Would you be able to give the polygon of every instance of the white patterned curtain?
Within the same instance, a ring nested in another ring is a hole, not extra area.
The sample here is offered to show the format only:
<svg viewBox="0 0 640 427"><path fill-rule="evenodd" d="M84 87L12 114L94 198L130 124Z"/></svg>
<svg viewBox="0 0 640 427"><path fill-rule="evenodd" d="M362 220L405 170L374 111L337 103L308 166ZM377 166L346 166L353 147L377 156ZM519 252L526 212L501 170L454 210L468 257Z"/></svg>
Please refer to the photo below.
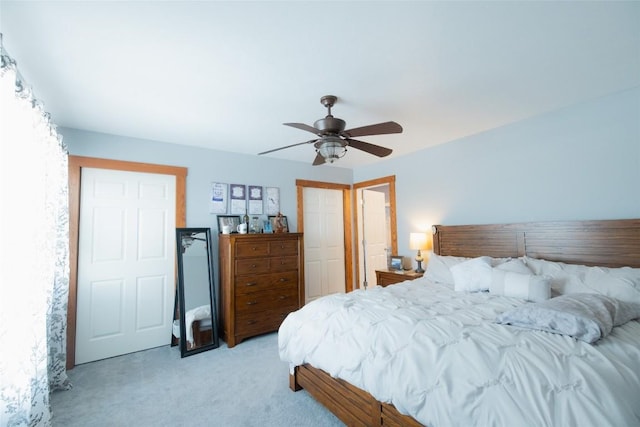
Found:
<svg viewBox="0 0 640 427"><path fill-rule="evenodd" d="M66 374L66 326L69 269L68 232L67 152L49 116L23 81L14 62L2 47L2 35L0 34L1 67L0 77L0 246L3 250L0 254L0 426L49 426L51 415L49 403L50 392L55 389L70 387Z"/></svg>

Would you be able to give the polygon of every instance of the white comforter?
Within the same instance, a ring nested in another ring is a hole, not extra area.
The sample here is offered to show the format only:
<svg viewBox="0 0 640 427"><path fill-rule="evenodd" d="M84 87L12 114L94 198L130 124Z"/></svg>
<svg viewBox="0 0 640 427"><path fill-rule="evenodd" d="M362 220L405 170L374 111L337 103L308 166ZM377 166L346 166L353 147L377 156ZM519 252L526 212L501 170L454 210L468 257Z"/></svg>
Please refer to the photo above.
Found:
<svg viewBox="0 0 640 427"><path fill-rule="evenodd" d="M492 295L488 293L460 293L447 286L420 279L387 287L334 295L319 299L290 314L281 325L278 335L280 358L294 366L308 363L371 393L378 400L391 403L401 412L410 415L425 425L443 426L640 426L640 322L633 321L614 329L610 335L593 345L569 337L492 323L498 314L525 302L523 300Z"/></svg>

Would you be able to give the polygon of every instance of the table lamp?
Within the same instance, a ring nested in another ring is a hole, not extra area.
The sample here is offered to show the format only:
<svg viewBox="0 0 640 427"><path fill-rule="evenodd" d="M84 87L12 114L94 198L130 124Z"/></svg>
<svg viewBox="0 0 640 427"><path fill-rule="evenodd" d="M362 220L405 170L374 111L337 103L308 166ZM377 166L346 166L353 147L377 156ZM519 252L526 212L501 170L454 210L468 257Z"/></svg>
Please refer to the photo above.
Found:
<svg viewBox="0 0 640 427"><path fill-rule="evenodd" d="M411 232L410 235L410 249L417 250L417 254L415 258L417 265L416 273L424 273L425 270L421 266L423 258L420 251L428 248L427 244L428 242L426 233L420 233L422 232L415 233Z"/></svg>

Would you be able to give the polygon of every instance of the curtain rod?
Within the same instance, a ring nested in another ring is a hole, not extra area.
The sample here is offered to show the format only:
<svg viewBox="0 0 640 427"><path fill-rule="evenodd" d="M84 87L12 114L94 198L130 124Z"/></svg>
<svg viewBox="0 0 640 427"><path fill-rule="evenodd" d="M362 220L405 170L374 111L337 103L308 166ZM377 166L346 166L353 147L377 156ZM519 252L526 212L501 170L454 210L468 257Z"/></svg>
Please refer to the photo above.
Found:
<svg viewBox="0 0 640 427"><path fill-rule="evenodd" d="M31 92L27 95L34 106L37 104L43 105L35 97L25 79L21 73L18 67L17 62L9 53L4 46L3 39L3 35L0 31L0 50L1 62L0 67L4 69L9 67L13 69L16 74L16 92L20 93Z"/></svg>
<svg viewBox="0 0 640 427"><path fill-rule="evenodd" d="M12 68L15 73L15 90L18 95L30 102L32 107L39 110L47 124L52 135L56 137L63 150L67 151L66 145L63 141L63 137L57 131L57 126L53 121L50 113L44 109L44 103L36 98L30 85L29 86L18 68L16 60L12 58L5 48L3 41L3 33L0 31L0 70L7 68Z"/></svg>
<svg viewBox="0 0 640 427"><path fill-rule="evenodd" d="M17 62L13 59L4 46L3 39L3 34L4 33L0 32L0 52L2 64L1 62L2 69L11 65L15 70L17 78L21 81L21 85L24 84L24 79L17 67Z"/></svg>

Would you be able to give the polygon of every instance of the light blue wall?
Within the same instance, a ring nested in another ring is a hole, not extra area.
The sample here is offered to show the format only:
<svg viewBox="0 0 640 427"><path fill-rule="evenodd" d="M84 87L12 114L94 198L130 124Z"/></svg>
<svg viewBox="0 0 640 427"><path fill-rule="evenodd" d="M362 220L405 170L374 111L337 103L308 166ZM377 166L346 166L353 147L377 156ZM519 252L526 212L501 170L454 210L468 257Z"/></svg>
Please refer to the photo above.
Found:
<svg viewBox="0 0 640 427"><path fill-rule="evenodd" d="M633 89L543 115L404 156L354 170L354 181L359 182L381 176L396 175L399 253L412 254L408 247L408 236L411 231L424 231L434 224L475 224L531 221L640 218L640 88Z"/></svg>
<svg viewBox="0 0 640 427"><path fill-rule="evenodd" d="M331 167L314 167L305 163L229 153L63 128L61 132L71 154L188 167L187 190L187 225L192 227L213 226L214 216L208 213L209 184L214 181L275 186L281 189L281 208L293 226L296 222L296 202L295 179L305 179L349 184L389 175L396 175L399 253L406 255L413 254L408 248L408 236L411 231L429 230L432 224L468 224L560 220L640 218L640 87L626 91L522 121L408 155L386 160L353 170Z"/></svg>
<svg viewBox="0 0 640 427"><path fill-rule="evenodd" d="M287 216L291 232L296 230L297 216L296 212L297 206L295 180L300 179L348 184L352 183L352 170L343 168L314 167L309 163L299 162L225 152L105 134L67 128L59 129L72 155L188 167L186 205L186 222L188 227L215 227L215 215L207 213L210 187L211 182L217 182L267 186L280 188L280 205L282 213Z"/></svg>
<svg viewBox="0 0 640 427"><path fill-rule="evenodd" d="M295 183L296 179L300 179L348 184L352 183L352 171L348 169L315 167L307 163L231 153L105 134L67 128L59 128L68 147L69 153L73 155L186 167L188 171L186 182L186 227L208 227L213 229L211 233L217 233L216 216L208 212L210 184L216 182L258 185L280 188L280 205L282 213L287 216L291 231L296 231L297 217L297 196ZM215 287L220 305L218 245L214 243L213 252ZM213 240L217 243L217 234L212 234Z"/></svg>

